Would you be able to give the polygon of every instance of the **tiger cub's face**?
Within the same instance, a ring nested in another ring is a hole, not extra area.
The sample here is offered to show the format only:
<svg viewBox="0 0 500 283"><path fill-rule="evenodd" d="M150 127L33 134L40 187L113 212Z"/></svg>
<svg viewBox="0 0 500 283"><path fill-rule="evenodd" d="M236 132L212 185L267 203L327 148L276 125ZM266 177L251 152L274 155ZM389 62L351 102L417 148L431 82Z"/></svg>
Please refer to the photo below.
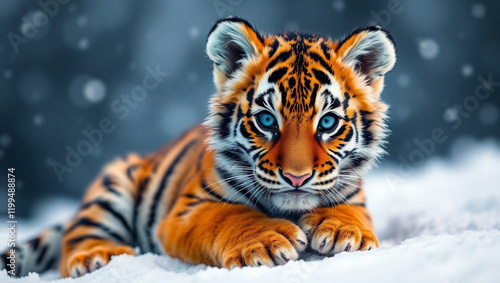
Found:
<svg viewBox="0 0 500 283"><path fill-rule="evenodd" d="M218 22L211 31L207 44L207 52L214 65L214 79L218 91L211 100L210 115L206 123L211 129L210 146L216 151L217 171L227 185L229 198L247 197L272 211L306 211L318 206L343 202L352 191L360 186L360 176L384 151L380 148L385 134L385 114L387 107L380 99L384 76L395 64L395 51L393 42L387 32L377 27L360 28L340 43L321 36L297 33L263 36L258 33L244 20L229 17Z"/></svg>

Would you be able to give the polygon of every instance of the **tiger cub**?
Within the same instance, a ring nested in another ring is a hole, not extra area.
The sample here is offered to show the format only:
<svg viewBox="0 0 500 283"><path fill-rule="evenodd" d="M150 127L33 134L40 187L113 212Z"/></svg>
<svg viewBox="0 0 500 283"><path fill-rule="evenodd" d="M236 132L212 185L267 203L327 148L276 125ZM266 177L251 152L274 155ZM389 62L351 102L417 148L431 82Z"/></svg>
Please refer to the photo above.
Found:
<svg viewBox="0 0 500 283"><path fill-rule="evenodd" d="M17 275L24 275L31 271L41 272L58 264L62 276L78 277L102 267L108 263L113 255L153 252L178 258L189 263L231 268L244 266L281 265L299 258L299 253L307 251L327 256L342 252L368 250L378 247L362 187L363 175L383 152L381 146L387 133L385 122L387 106L380 99L385 74L395 65L395 45L388 32L379 27L372 26L359 29L343 40L337 41L317 35L292 32L275 35L261 35L245 20L232 17L219 20L211 30L207 42L206 51L214 66L213 71L216 92L210 100L210 113L204 122L157 152L146 156L132 154L109 164L86 192L80 210L69 223L45 231L38 237L18 247ZM9 262L4 254L4 265Z"/></svg>

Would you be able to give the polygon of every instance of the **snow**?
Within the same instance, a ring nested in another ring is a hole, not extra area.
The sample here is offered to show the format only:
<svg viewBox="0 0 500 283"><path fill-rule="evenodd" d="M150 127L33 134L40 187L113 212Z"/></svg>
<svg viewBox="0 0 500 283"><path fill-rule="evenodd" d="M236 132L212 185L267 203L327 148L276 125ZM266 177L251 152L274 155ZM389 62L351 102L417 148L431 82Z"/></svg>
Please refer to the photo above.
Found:
<svg viewBox="0 0 500 283"><path fill-rule="evenodd" d="M12 141L12 139L10 135L8 134L2 134L0 137L0 145L1 147L5 147L5 148L9 147Z"/></svg>
<svg viewBox="0 0 500 283"><path fill-rule="evenodd" d="M411 82L409 75L405 74L400 74L397 79L397 82L400 87L405 88L409 86Z"/></svg>
<svg viewBox="0 0 500 283"><path fill-rule="evenodd" d="M337 12L341 12L344 11L345 7L345 2L342 0L334 0L332 5L333 9Z"/></svg>
<svg viewBox="0 0 500 283"><path fill-rule="evenodd" d="M0 273L0 282L82 282L256 282L358 282L362 280L372 282L498 282L500 274L500 197L498 168L500 168L500 145L491 141L467 142L467 147L462 146L448 159L432 157L423 166L416 168L410 176L397 176L398 164L388 164L372 171L365 181L369 209L373 212L374 224L381 241L380 249L364 252L342 253L330 258L322 258L315 256L304 256L304 259L273 268L264 267L227 270L200 265L194 266L166 256L147 254L136 257L125 255L116 257L105 267L77 279L60 279L57 271L50 271L40 275L33 273L19 280L9 279L5 270ZM71 215L78 206L78 202L62 199L40 202L35 219L21 220L18 235L22 238L29 238L45 225L59 221L66 215ZM4 244L8 235L0 230L0 238Z"/></svg>
<svg viewBox="0 0 500 283"><path fill-rule="evenodd" d="M44 120L44 116L40 114L36 114L33 118L33 123L37 126L41 126L43 124Z"/></svg>
<svg viewBox="0 0 500 283"><path fill-rule="evenodd" d="M467 78L471 77L474 73L474 69L472 65L468 64L464 64L461 69L461 72L463 76Z"/></svg>
<svg viewBox="0 0 500 283"><path fill-rule="evenodd" d="M487 11L485 6L481 3L474 3L471 8L471 13L473 16L473 17L478 19L482 18L486 15L486 11Z"/></svg>
<svg viewBox="0 0 500 283"><path fill-rule="evenodd" d="M437 42L433 39L428 38L426 39L421 40L418 42L418 46L421 57L427 60L431 60L436 58L438 56L439 52L439 46Z"/></svg>
<svg viewBox="0 0 500 283"><path fill-rule="evenodd" d="M444 111L443 116L444 121L449 123L457 121L460 117L459 116L458 110L456 106L453 106L448 108Z"/></svg>
<svg viewBox="0 0 500 283"><path fill-rule="evenodd" d="M69 92L70 98L73 104L76 106L84 108L88 107L92 104L96 104L99 103L105 99L107 92L107 87L105 83L101 80L97 78L92 77L88 75L80 75L73 79L70 85Z"/></svg>
<svg viewBox="0 0 500 283"><path fill-rule="evenodd" d="M83 94L86 99L87 100L91 103L98 103L102 101L105 97L106 95L106 86L101 80L93 78L88 81L85 84L83 88Z"/></svg>

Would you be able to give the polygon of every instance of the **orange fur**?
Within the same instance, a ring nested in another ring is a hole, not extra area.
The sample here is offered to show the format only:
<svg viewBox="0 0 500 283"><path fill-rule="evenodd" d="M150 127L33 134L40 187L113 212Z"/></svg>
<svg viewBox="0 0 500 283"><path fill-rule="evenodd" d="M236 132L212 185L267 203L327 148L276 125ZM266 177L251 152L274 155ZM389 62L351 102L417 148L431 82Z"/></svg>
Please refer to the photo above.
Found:
<svg viewBox="0 0 500 283"><path fill-rule="evenodd" d="M165 253L191 263L230 268L234 267L263 265L272 266L296 259L307 247L318 253L330 255L344 251L367 250L378 246L369 212L366 208L361 176L354 174L356 180L339 188L353 194L325 205L317 203L314 207L299 211L299 217L287 219L281 215L259 208L259 203L253 202L251 195L228 185L230 180L240 176L224 177L218 159L225 148L220 148L221 135L231 135L239 129L261 153L255 160L264 161L253 167L269 173L267 182L276 185L279 171L298 177L312 173L318 185L336 184L341 163L331 154L353 139L353 132L346 130L323 140L319 133L316 116L323 109L312 100L325 80L339 82L337 97L340 125L346 129L362 129L373 144L370 149L375 150L384 137L384 119L387 106L378 99L383 87L383 78L370 81L356 68L345 64L344 59L369 32L363 31L355 34L342 43L314 35L293 34L261 36L249 25L236 19L234 23L249 43L251 55L240 58L242 64L228 75L230 68L214 67L214 77L218 91L211 100L210 109L211 114L206 124L195 128L157 152L147 156L130 155L125 159L118 159L105 168L86 193L80 211L68 225L62 239L62 257L59 267L62 276L79 276L105 265L114 254L135 254L134 245L139 241L142 251ZM260 86L269 83L262 79L279 69L286 70L275 82L281 92L288 91L288 96L277 94L275 98L282 100L276 109L284 123L278 126L279 138L271 141L266 135L257 133L256 118L251 105L257 103L249 99ZM237 154L225 153L237 161L232 166L239 171L245 150ZM235 124L238 118L241 126L232 128L232 133L223 133L222 123ZM335 193L327 190L309 193L326 200ZM212 57L221 56L216 52Z"/></svg>

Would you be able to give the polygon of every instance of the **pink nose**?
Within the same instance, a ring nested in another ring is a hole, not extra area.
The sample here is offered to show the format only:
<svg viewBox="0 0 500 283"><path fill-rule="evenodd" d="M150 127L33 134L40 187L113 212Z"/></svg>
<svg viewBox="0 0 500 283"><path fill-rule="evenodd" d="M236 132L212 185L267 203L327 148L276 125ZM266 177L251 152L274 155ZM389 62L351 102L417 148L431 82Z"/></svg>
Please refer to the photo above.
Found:
<svg viewBox="0 0 500 283"><path fill-rule="evenodd" d="M297 187L303 186L302 185L306 179L307 179L312 175L310 174L305 174L301 176L296 176L289 173L284 173L283 176L289 180L292 185L292 186Z"/></svg>

